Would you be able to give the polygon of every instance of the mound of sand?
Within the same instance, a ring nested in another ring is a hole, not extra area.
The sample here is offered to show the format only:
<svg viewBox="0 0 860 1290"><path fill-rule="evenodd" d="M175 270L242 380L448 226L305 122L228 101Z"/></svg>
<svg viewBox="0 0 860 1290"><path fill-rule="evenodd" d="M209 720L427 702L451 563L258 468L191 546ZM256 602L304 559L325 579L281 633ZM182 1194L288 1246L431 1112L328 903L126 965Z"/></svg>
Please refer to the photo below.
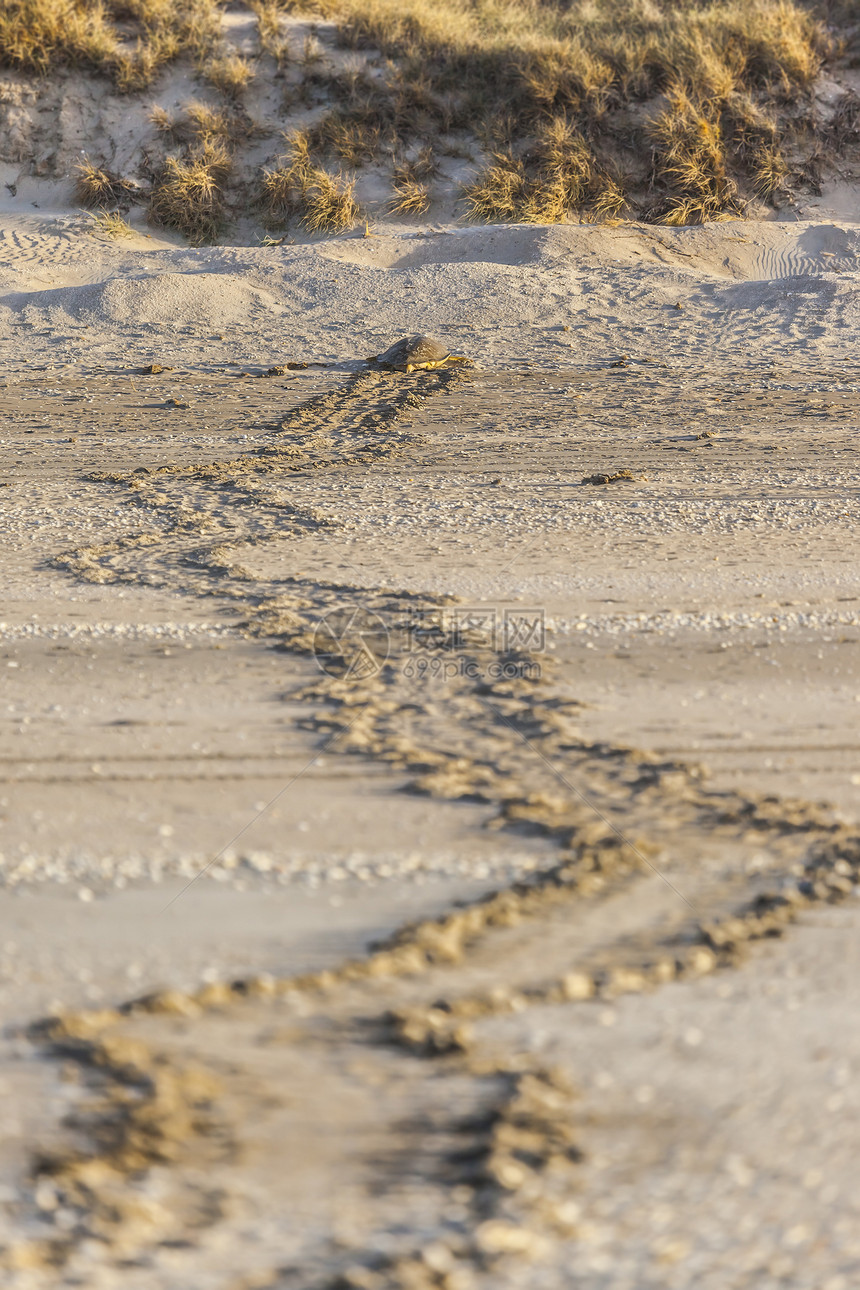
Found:
<svg viewBox="0 0 860 1290"><path fill-rule="evenodd" d="M555 230L544 226L496 226L468 228L430 229L408 234L375 234L369 238L332 239L318 244L317 252L322 258L336 262L383 269L420 267L431 264L458 264L483 263L518 266L541 262Z"/></svg>
<svg viewBox="0 0 860 1290"><path fill-rule="evenodd" d="M33 311L44 312L51 323L61 323L63 317L88 324L119 326L138 324L172 325L203 324L215 328L248 319L261 312L280 313L280 307L269 293L251 286L236 274L201 272L170 272L128 277L113 277L103 282L19 294L13 302L28 315ZM12 304L14 299L7 297L7 303Z"/></svg>
<svg viewBox="0 0 860 1290"><path fill-rule="evenodd" d="M719 300L726 311L746 310L765 311L773 316L774 321L784 321L787 316L793 317L801 310L807 308L813 312L825 311L831 305L837 293L838 281L834 275L797 274L769 280L765 279L724 287Z"/></svg>
<svg viewBox="0 0 860 1290"><path fill-rule="evenodd" d="M433 228L253 247L223 246L193 250L159 238L98 242L85 225L0 216L0 304L0 337L15 342L2 348L0 365L56 360L58 354L112 363L125 356L131 331L157 336L183 328L196 335L197 361L280 363L295 359L336 363L381 350L405 332L429 331L448 338L472 331L466 351L481 365L521 362L599 363L625 352L633 361L681 362L741 361L750 346L761 346L771 361L852 362L860 309L860 225L730 222L687 228L659 228L639 224Z"/></svg>

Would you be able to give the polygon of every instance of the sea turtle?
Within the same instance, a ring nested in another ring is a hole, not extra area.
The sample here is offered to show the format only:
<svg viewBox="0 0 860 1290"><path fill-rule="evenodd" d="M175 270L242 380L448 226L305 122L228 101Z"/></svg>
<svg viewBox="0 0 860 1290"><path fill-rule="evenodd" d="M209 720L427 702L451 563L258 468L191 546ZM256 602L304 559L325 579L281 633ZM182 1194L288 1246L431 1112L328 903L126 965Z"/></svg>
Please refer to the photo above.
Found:
<svg viewBox="0 0 860 1290"><path fill-rule="evenodd" d="M439 368L451 363L469 361L465 356L453 355L443 343L435 338L427 335L413 335L399 340L382 353L371 357L369 361L396 371L408 373L418 370L429 370Z"/></svg>

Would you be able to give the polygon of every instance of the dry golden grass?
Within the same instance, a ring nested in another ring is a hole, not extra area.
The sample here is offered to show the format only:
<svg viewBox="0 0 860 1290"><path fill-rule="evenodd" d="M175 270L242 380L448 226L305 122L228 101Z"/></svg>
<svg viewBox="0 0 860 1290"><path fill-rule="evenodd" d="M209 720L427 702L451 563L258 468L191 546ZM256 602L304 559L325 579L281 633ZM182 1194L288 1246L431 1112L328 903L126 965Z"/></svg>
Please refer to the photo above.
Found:
<svg viewBox="0 0 860 1290"><path fill-rule="evenodd" d="M355 182L340 175L334 175L313 164L307 132L298 131L290 138L290 153L281 166L263 173L258 203L269 226L282 227L291 217L299 215L305 228L312 232L339 232L354 227L362 216L354 195Z"/></svg>
<svg viewBox="0 0 860 1290"><path fill-rule="evenodd" d="M315 34L310 34L305 38L301 61L304 68L308 69L320 64L323 60L323 46Z"/></svg>
<svg viewBox="0 0 860 1290"><path fill-rule="evenodd" d="M222 187L229 165L229 156L226 151L220 156L183 159L169 156L153 189L150 200L150 217L155 223L179 231L195 245L214 240L223 226L226 216Z"/></svg>
<svg viewBox="0 0 860 1290"><path fill-rule="evenodd" d="M650 187L654 196L644 205L655 219L708 218L740 210L739 183L749 192L774 199L785 176L780 138L792 134L791 104L810 90L830 42L815 14L792 0L578 0L565 4L536 0L487 0L475 7L448 0L319 0L324 15L340 22L342 37L358 48L374 47L391 61L385 78L343 78L331 85L338 107L313 133L313 151L330 151L356 164L365 156L454 129L482 132L491 138L489 164L465 192L473 218L555 220L583 211L591 218L614 218L627 205L625 191ZM546 132L567 121L579 139L553 150ZM765 139L761 122L770 114L776 122L776 138ZM661 95L667 100L649 125L650 106ZM738 107L739 99L748 105L746 124ZM642 165L654 148L654 166Z"/></svg>
<svg viewBox="0 0 860 1290"><path fill-rule="evenodd" d="M276 0L248 0L248 7L257 17L260 46L261 52L269 54L274 57L279 66L284 66L290 59L290 48L288 40L282 29L281 20L281 10Z"/></svg>
<svg viewBox="0 0 860 1290"><path fill-rule="evenodd" d="M309 132L309 143L312 151L321 154L332 154L348 165L354 167L373 160L380 151L381 130L377 124L346 119L341 113L334 112L328 114L314 127Z"/></svg>
<svg viewBox="0 0 860 1290"><path fill-rule="evenodd" d="M6 0L0 12L0 64L45 73L61 62L98 68L109 66L118 54L115 30L103 9L69 0Z"/></svg>
<svg viewBox="0 0 860 1290"><path fill-rule="evenodd" d="M261 178L258 203L267 227L282 228L297 209L300 195L302 191L291 166L282 166L272 170L265 169Z"/></svg>
<svg viewBox="0 0 860 1290"><path fill-rule="evenodd" d="M121 91L137 90L149 85L162 66L186 55L201 59L213 48L220 32L220 6L217 0L183 0L182 5L166 0L48 0L4 0L0 12L0 65L46 74L63 66L84 67L110 76ZM129 33L136 40L133 49L128 48Z"/></svg>
<svg viewBox="0 0 860 1290"><path fill-rule="evenodd" d="M189 149L188 160L193 163L205 167L219 185L223 185L230 175L234 165L233 153L225 140L217 137L203 136Z"/></svg>
<svg viewBox="0 0 860 1290"><path fill-rule="evenodd" d="M217 137L225 139L234 139L236 129L235 120L222 108L215 108L208 104L194 101L185 105L184 114L189 124L191 131L201 137Z"/></svg>
<svg viewBox="0 0 860 1290"><path fill-rule="evenodd" d="M121 53L112 62L110 69L117 88L125 94L144 89L151 84L162 67L178 58L182 51L182 43L170 29L150 32L146 40L140 39L133 53Z"/></svg>
<svg viewBox="0 0 860 1290"><path fill-rule="evenodd" d="M152 124L159 133L166 134L173 134L175 127L175 120L167 110L157 105L152 107L149 114L149 118Z"/></svg>
<svg viewBox="0 0 860 1290"><path fill-rule="evenodd" d="M104 207L118 201L128 191L128 185L107 170L97 167L85 157L76 167L77 173L74 191L74 198L77 203L87 208Z"/></svg>
<svg viewBox="0 0 860 1290"><path fill-rule="evenodd" d="M532 223L560 222L583 210L594 220L616 217L625 204L625 197L617 181L597 159L591 147L566 117L554 117L539 127L536 143L519 158L510 151L495 153L490 165L464 193L470 217L481 220L513 220Z"/></svg>
<svg viewBox="0 0 860 1290"><path fill-rule="evenodd" d="M94 235L111 240L134 236L134 230L118 212L100 211L96 213L88 213L88 217L92 222L91 230Z"/></svg>
<svg viewBox="0 0 860 1290"><path fill-rule="evenodd" d="M764 148L756 156L752 177L756 193L765 199L771 201L786 190L790 169L785 159L777 149Z"/></svg>
<svg viewBox="0 0 860 1290"><path fill-rule="evenodd" d="M431 144L425 144L413 157L400 160L393 165L392 176L393 202L391 210L398 209L398 194L404 195L411 189L415 191L422 188L426 190L428 181L437 177L441 171Z"/></svg>
<svg viewBox="0 0 860 1290"><path fill-rule="evenodd" d="M219 54L204 64L203 73L208 82L230 98L238 98L255 75L255 70L245 58L235 54Z"/></svg>
<svg viewBox="0 0 860 1290"><path fill-rule="evenodd" d="M230 148L258 133L259 127L244 113L236 108L216 107L206 103L193 100L183 105L178 113L172 114L157 106L150 109L149 118L158 133L191 148L195 145L214 140L220 140Z"/></svg>
<svg viewBox="0 0 860 1290"><path fill-rule="evenodd" d="M157 106L150 111L150 119L158 133L172 145L173 150L158 167L150 195L150 217L155 223L178 230L196 244L214 240L225 225L230 211L227 193L234 176L236 146L255 135L260 128L235 104L217 107L201 101L189 101L174 115Z"/></svg>
<svg viewBox="0 0 860 1290"><path fill-rule="evenodd" d="M439 167L431 145L423 145L416 158L409 164L412 175L417 179L429 180L439 176Z"/></svg>
<svg viewBox="0 0 860 1290"><path fill-rule="evenodd" d="M393 196L389 204L389 209L392 214L419 215L426 213L430 205L430 197L427 185L418 180L408 176L404 176L399 179L395 178L393 185Z"/></svg>
<svg viewBox="0 0 860 1290"><path fill-rule="evenodd" d="M661 207L652 211L652 216L667 224L688 224L740 212L737 185L729 175L718 102L695 102L679 84L669 90L666 108L650 123L648 133L654 152L654 166L670 192Z"/></svg>
<svg viewBox="0 0 860 1290"><path fill-rule="evenodd" d="M491 163L477 180L466 188L465 196L471 217L483 221L515 221L520 217L527 183L523 164L509 154L497 153L492 159Z"/></svg>
<svg viewBox="0 0 860 1290"><path fill-rule="evenodd" d="M647 97L661 91L670 81L679 79L702 95L724 94L739 81L760 85L784 81L795 86L809 84L817 70L826 38L810 12L791 0L573 0L570 4L545 3L540 0L487 0L479 6L464 5L455 0L437 0L431 5L414 0L318 0L324 14L348 26L354 44L370 44L398 60L412 58L438 82L443 58L448 62L448 84L481 101L492 95L510 111L539 107L603 111L608 102Z"/></svg>
<svg viewBox="0 0 860 1290"><path fill-rule="evenodd" d="M291 135L289 157L281 159L282 164L272 170L264 170L260 184L259 205L268 225L281 228L290 217L300 209L302 197L310 182L310 177L314 168L311 160L307 134L299 131Z"/></svg>
<svg viewBox="0 0 860 1290"><path fill-rule="evenodd" d="M311 174L303 193L304 212L302 223L309 232L342 232L355 226L360 219L361 211L354 197L355 183L339 175L333 176L320 169L316 169Z"/></svg>
<svg viewBox="0 0 860 1290"><path fill-rule="evenodd" d="M290 65L288 98L323 108L304 137L305 162L291 160L263 173L261 205L272 220L301 215L307 227L346 227L357 218L352 182L333 172L424 152L395 170L391 211L420 213L440 154L462 155L463 135L484 140L485 166L464 191L468 210L475 219L542 221L616 218L627 210L648 219L679 223L738 214L750 198L778 203L797 183L815 189L834 154L855 137L858 114L846 100L828 126L818 121L811 90L824 58L839 45L821 20L848 23L856 18L856 0L484 0L468 5L452 0L247 0L257 24L260 56L251 61L224 42L224 0L0 0L0 65L44 74L72 65L109 76L120 91L141 90L182 57L224 98L226 108L190 107L176 117L159 108L151 115L156 132L177 144L182 155L165 160L154 190L154 217L179 228L177 205L184 190L192 203L186 223L193 239L207 238L223 219L231 149L252 130L239 105L250 80ZM283 16L292 10L334 20L338 42L360 51L352 65L334 67L326 44L309 34L296 58L290 59ZM96 177L88 185L96 205Z"/></svg>

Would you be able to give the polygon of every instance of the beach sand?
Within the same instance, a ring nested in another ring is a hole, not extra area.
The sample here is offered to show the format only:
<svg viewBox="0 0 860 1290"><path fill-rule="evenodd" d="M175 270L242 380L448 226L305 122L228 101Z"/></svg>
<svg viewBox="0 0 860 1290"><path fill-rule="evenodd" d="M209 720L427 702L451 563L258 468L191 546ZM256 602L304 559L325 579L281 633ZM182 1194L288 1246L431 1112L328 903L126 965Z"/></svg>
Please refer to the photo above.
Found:
<svg viewBox="0 0 860 1290"><path fill-rule="evenodd" d="M858 512L860 226L833 218L666 229L641 225L396 229L293 245L188 249L158 236L99 242L76 214L7 202L0 223L0 396L3 404L0 797L2 899L0 1261L9 1285L200 1288L390 1287L849 1288L860 1271L854 1160L860 1143L856 885L860 871L860 578ZM472 364L405 376L370 368L364 360L410 332L434 332Z"/></svg>

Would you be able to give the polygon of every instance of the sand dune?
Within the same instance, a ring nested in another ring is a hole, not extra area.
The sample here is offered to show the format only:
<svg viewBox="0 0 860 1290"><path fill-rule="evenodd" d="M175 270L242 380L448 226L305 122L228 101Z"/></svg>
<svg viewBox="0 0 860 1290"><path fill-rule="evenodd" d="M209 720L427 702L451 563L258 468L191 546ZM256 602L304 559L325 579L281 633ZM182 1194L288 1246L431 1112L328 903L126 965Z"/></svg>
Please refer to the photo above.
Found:
<svg viewBox="0 0 860 1290"><path fill-rule="evenodd" d="M740 345L758 347L760 357L813 363L850 361L857 318L858 228L850 225L733 223L675 230L642 226L464 229L345 236L325 242L257 249L218 247L204 252L154 245L99 244L81 225L69 226L62 237L37 227L24 236L14 218L6 227L0 324L23 353L49 353L51 344L32 333L69 322L87 326L86 334L70 338L71 350L114 361L125 348L124 329L188 329L185 356L222 361L237 349L271 363L281 358L339 361L362 357L382 339L410 330L476 329L470 353L479 364L507 364L513 356L505 336L514 331L529 341L516 355L536 362L556 362L568 350L595 360L622 352L666 362L734 361ZM227 350L216 332L232 327Z"/></svg>

